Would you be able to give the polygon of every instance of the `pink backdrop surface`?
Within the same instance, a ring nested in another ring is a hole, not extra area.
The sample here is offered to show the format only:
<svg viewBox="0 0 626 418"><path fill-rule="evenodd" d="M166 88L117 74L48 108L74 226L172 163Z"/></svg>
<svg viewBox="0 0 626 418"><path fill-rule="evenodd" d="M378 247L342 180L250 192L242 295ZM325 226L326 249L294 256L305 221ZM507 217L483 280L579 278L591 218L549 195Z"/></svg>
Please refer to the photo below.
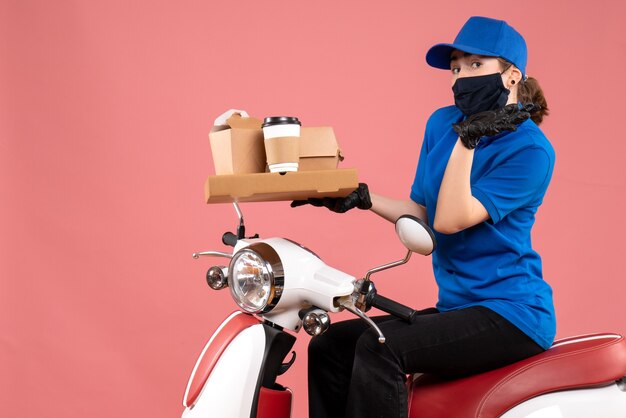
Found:
<svg viewBox="0 0 626 418"><path fill-rule="evenodd" d="M205 341L234 306L227 293L210 292L203 277L212 260L193 261L190 253L199 250L226 250L219 237L237 224L231 205L206 205L203 201L203 181L213 170L207 133L216 116L234 106L259 117L275 114L296 114L306 126L332 125L346 157L342 167L356 167L375 193L408 198L426 119L434 109L452 102L448 72L428 68L423 55L434 42L451 41L469 15L486 15L507 20L526 36L530 53L528 72L542 83L552 111L543 128L557 151L556 171L534 230L534 244L543 257L545 277L554 287L559 337L597 331L626 332L624 258L626 178L623 163L626 147L623 130L625 7L624 1L427 2L403 1L229 2L181 1L0 1L0 415L28 417L170 417L179 415L186 380ZM372 267L400 258L405 253L390 224L371 213L356 211L342 216L312 207L291 209L287 202L242 204L249 232L291 238L315 250L328 264L357 276ZM436 297L429 258L413 258L408 265L378 276L380 292L416 307L432 306ZM281 381L295 391L294 417L306 417L306 335L299 335L297 363Z"/></svg>

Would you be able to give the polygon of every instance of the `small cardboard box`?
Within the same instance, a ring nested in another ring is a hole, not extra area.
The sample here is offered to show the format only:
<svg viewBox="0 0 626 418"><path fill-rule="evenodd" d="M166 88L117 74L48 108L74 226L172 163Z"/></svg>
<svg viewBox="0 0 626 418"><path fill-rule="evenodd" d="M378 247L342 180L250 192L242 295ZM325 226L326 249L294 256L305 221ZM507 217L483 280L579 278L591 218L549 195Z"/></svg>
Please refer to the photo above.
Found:
<svg viewBox="0 0 626 418"><path fill-rule="evenodd" d="M344 159L334 134L332 127L302 127L299 148L300 149L299 171L323 170L330 170L338 168L338 163Z"/></svg>
<svg viewBox="0 0 626 418"><path fill-rule="evenodd" d="M262 128L262 120L250 117L242 117L241 114L235 113L228 118L225 125L214 126L209 134L212 155L216 174L220 175L254 173L264 173L266 165L266 158Z"/></svg>
<svg viewBox="0 0 626 418"><path fill-rule="evenodd" d="M295 200L301 200L313 197L345 197L358 187L358 178L356 169L335 169L333 170L288 172L282 175L278 173L263 173L209 176L205 183L205 198L207 203L249 202Z"/></svg>

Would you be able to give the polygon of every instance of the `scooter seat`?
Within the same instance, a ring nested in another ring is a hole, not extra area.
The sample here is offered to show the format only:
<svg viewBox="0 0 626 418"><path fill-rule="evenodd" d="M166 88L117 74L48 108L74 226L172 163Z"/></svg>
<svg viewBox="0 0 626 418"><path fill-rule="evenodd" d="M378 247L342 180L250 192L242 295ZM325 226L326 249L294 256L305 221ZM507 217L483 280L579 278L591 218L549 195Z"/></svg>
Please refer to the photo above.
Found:
<svg viewBox="0 0 626 418"><path fill-rule="evenodd" d="M626 341L623 336L615 334L593 334L562 339L555 342L551 348L540 354L513 364L484 373L454 380L447 380L426 374L415 376L411 385L409 399L409 415L424 418L496 418L522 402L539 395L561 390L610 384L626 375Z"/></svg>

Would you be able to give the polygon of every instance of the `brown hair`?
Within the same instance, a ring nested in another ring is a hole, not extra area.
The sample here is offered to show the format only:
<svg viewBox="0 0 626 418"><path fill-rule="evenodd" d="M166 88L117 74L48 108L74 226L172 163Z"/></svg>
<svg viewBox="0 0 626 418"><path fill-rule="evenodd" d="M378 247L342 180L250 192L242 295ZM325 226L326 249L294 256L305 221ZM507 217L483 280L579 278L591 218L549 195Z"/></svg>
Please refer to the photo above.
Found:
<svg viewBox="0 0 626 418"><path fill-rule="evenodd" d="M534 104L540 106L540 110L535 112L531 115L531 119L538 125L540 125L544 117L549 115L549 110L547 102L543 92L537 80L532 77L527 77L527 79L519 81L517 93L519 103L520 101L523 105L530 104ZM512 65L508 61L498 58L502 70L508 69Z"/></svg>

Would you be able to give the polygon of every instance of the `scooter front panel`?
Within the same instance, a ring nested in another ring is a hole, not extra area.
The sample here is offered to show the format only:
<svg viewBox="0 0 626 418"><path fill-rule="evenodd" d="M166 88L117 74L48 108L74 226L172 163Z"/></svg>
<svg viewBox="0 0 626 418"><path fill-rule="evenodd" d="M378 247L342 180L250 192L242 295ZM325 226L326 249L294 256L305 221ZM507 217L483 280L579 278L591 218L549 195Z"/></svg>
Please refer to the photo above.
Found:
<svg viewBox="0 0 626 418"><path fill-rule="evenodd" d="M264 350L259 348L266 346L265 335L262 323L247 328L239 333L222 353L195 402L191 407L186 408L183 414L183 418L205 418L212 417L235 418L250 418L261 369L263 364Z"/></svg>
<svg viewBox="0 0 626 418"><path fill-rule="evenodd" d="M183 406L190 407L194 404L207 379L222 353L228 346L233 339L243 330L251 326L259 323L259 321L251 315L236 311L227 318L223 322L214 333L209 340L202 351L195 365L190 377L183 399Z"/></svg>

